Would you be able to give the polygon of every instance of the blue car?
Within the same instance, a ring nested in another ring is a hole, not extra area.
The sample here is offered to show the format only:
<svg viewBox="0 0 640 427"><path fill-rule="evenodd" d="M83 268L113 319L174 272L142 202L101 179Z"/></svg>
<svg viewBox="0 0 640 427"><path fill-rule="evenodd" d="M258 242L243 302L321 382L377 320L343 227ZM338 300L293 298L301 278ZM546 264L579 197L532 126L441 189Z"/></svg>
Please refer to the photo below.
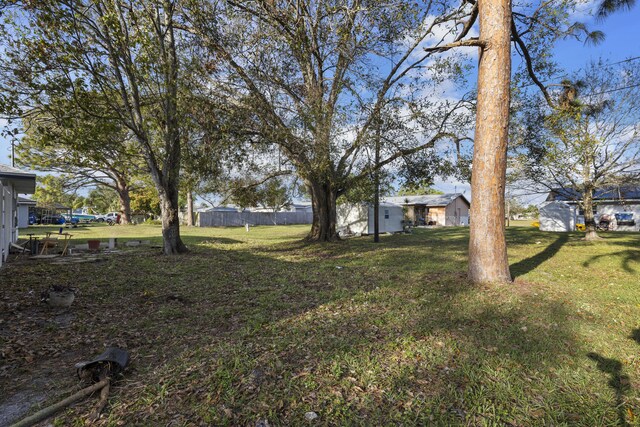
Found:
<svg viewBox="0 0 640 427"><path fill-rule="evenodd" d="M71 216L71 217L67 214L63 215L62 215L64 222L62 223L69 223L73 225L77 225L79 222L79 218L75 216Z"/></svg>
<svg viewBox="0 0 640 427"><path fill-rule="evenodd" d="M65 223L65 219L62 215L54 214L52 215L45 215L41 217L39 223L45 225L61 225Z"/></svg>

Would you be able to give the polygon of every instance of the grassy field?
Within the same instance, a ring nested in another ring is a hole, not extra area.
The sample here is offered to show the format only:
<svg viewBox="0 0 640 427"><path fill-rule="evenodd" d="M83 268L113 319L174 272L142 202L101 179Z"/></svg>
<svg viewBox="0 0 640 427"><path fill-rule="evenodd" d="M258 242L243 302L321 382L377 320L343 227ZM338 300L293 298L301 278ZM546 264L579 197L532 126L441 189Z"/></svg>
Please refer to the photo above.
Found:
<svg viewBox="0 0 640 427"><path fill-rule="evenodd" d="M256 227L248 233L238 228L182 229L190 254L168 259L149 247L130 248L88 263L66 264L20 259L0 270L0 396L35 396L44 389L43 401L72 392L75 386L73 363L102 352L106 345L121 345L132 353L132 366L114 388L100 425L259 425L377 425L615 426L640 425L640 293L640 235L608 233L597 243L583 242L580 234L547 234L527 226L509 227L507 234L514 285L471 286L466 280L468 228L419 229L411 235L384 236L378 246L368 238L356 238L335 244L309 245L302 242L307 226ZM148 239L160 243L158 226L95 226L71 230L77 243L91 238ZM78 286L81 291L69 313L57 313L37 302L39 291L54 283ZM54 425L83 425L95 401L90 399L59 415ZM318 416L313 422L304 417L310 411Z"/></svg>

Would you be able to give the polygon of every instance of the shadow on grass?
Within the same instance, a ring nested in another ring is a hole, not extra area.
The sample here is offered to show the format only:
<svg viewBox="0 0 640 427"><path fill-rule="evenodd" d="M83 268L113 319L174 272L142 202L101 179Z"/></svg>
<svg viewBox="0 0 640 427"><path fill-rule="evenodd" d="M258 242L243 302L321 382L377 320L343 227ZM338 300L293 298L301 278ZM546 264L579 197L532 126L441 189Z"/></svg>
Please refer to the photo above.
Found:
<svg viewBox="0 0 640 427"><path fill-rule="evenodd" d="M530 272L557 254L564 244L568 242L569 238L568 234L563 233L558 236L556 240L549 245L543 250L534 256L524 259L510 266L510 268L513 278L526 274Z"/></svg>
<svg viewBox="0 0 640 427"><path fill-rule="evenodd" d="M626 417L624 395L630 390L629 383L629 377L622 372L623 364L618 360L604 357L594 352L589 352L587 357L596 362L598 369L604 373L608 374L610 377L608 384L615 394L617 412L618 416L618 425L623 426L629 426Z"/></svg>
<svg viewBox="0 0 640 427"><path fill-rule="evenodd" d="M240 242L228 238L189 236L189 243L199 245L189 256L167 257L143 251L109 257L104 263L61 267L42 263L12 274L0 273L0 280L12 297L21 298L45 275L64 285L91 278L79 284L82 292L73 310L75 318L65 331L71 337L64 348L87 352L86 342L119 344L131 351L135 368L130 379L145 388L123 385L114 398L110 422L121 420L140 425L165 425L169 421L215 425L255 425L257 420L267 419L275 425L303 425L306 411L318 411L327 425L456 425L464 418L468 424L483 424L478 408L486 398L507 416L491 420L497 424L509 422L514 406L508 387L530 387L518 377L523 370L545 370L558 363L562 356L581 347L573 335L569 316L562 305L539 296L512 294L519 302L499 298L501 290L487 290L469 285L463 275L447 272L453 258L466 250L467 229L455 230L426 230L411 236L388 236L380 247L366 239L327 245L310 245L295 241L269 246L226 248L221 245ZM55 339L60 330L48 320L26 338L24 347L49 354L60 349ZM361 260L357 268L335 268L332 255ZM20 307L20 314L48 315L31 302ZM429 271L424 271L406 259L430 258ZM0 320L8 321L19 312L0 312Z"/></svg>
<svg viewBox="0 0 640 427"><path fill-rule="evenodd" d="M591 257L583 263L584 268L588 266L602 258L620 257L621 261L621 266L626 272L630 273L634 273L637 271L630 265L633 263L640 263L640 250L636 249L629 249L616 252L611 252L599 255L595 255Z"/></svg>

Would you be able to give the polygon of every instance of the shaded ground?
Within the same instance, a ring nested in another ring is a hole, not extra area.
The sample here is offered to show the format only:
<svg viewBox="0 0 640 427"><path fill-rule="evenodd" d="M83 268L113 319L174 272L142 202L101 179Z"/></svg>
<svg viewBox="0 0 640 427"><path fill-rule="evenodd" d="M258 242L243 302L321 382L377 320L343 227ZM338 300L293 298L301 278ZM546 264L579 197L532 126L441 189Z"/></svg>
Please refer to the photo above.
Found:
<svg viewBox="0 0 640 427"><path fill-rule="evenodd" d="M271 425L634 425L639 409L640 366L638 336L638 235L608 234L601 243L580 242L580 235L544 234L529 228L510 228L508 234L515 285L474 287L465 281L467 230L462 228L421 230L412 235L384 237L380 246L363 237L336 244L308 245L301 241L306 227L259 227L247 233L242 229L184 229L191 254L168 259L147 246L103 257L99 262L68 264L26 260L10 263L0 273L0 413L24 394L33 400L69 394L77 386L72 364L102 352L106 345L120 345L130 350L133 362L126 378L115 387L100 425L254 425L265 420ZM39 291L54 283L80 287L77 300L69 311L54 311L39 303ZM157 227L91 227L74 231L76 242L93 236L144 239L160 235ZM82 423L94 402L90 399L59 416L59 424ZM310 423L303 415L310 410L319 416Z"/></svg>

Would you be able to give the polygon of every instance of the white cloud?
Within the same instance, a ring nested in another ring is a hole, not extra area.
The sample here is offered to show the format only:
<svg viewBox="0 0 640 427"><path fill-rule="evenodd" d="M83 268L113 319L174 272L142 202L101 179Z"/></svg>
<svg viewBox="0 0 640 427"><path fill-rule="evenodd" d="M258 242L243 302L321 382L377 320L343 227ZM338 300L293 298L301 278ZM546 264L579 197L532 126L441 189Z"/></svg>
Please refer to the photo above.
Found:
<svg viewBox="0 0 640 427"><path fill-rule="evenodd" d="M597 7L600 2L597 0L579 0L576 5L575 10L570 14L569 19L572 22L588 22L593 20Z"/></svg>

